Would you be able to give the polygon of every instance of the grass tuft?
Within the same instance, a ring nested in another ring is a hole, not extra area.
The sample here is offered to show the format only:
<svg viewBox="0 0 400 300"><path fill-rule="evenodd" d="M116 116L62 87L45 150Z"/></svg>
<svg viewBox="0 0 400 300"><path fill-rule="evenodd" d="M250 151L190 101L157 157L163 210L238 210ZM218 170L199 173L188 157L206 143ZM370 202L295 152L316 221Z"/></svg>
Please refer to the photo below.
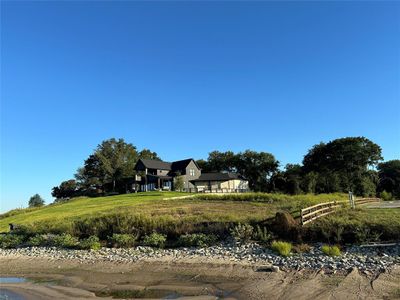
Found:
<svg viewBox="0 0 400 300"><path fill-rule="evenodd" d="M338 246L334 246L324 245L321 248L322 252L327 255L333 257L340 256L341 254L341 252Z"/></svg>
<svg viewBox="0 0 400 300"><path fill-rule="evenodd" d="M289 256L291 252L292 246L292 244L288 242L278 241L273 241L271 245L271 249L278 254L285 257Z"/></svg>

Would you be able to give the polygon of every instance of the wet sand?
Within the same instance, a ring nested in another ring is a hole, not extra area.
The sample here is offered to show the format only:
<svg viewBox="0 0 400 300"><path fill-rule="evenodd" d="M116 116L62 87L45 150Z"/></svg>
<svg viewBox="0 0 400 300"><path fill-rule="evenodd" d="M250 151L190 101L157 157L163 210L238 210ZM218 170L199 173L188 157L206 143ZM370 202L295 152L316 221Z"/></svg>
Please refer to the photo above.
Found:
<svg viewBox="0 0 400 300"><path fill-rule="evenodd" d="M128 299L151 298L155 299L170 298L207 300L212 299L297 299L400 299L400 267L396 266L392 271L369 277L360 274L357 270L344 274L326 274L322 272L309 271L269 272L263 271L251 264L217 263L209 263L178 261L171 262L160 260L122 264L107 262L89 263L83 264L73 260L56 260L22 257L18 257L0 257L0 274L4 277L24 277L34 280L26 283L2 283L1 288L18 293L26 299L85 299L96 298L109 299L113 296Z"/></svg>

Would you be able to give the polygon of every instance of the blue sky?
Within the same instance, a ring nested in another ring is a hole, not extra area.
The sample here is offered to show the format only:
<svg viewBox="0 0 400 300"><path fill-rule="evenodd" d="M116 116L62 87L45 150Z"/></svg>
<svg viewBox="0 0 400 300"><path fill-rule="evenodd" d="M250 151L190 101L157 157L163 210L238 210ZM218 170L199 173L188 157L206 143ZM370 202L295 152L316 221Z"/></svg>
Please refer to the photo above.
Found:
<svg viewBox="0 0 400 300"><path fill-rule="evenodd" d="M347 136L365 136L382 146L385 160L400 158L400 2L155 2L151 2L1 1L1 211L26 205L30 196L38 192L50 203L52 187L72 177L76 170L101 141L110 137L123 138L140 149L145 147L157 152L164 159L169 161L188 157L205 158L212 149L240 151L248 149L273 153L282 164L300 162L310 147L319 142Z"/></svg>

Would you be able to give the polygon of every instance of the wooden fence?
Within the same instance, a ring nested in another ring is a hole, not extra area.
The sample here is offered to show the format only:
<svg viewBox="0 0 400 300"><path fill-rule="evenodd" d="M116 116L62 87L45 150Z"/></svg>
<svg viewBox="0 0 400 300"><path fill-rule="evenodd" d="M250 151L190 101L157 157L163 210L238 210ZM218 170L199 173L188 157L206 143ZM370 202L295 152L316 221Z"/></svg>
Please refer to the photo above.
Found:
<svg viewBox="0 0 400 300"><path fill-rule="evenodd" d="M321 217L329 214L335 212L337 208L345 206L349 202L346 200L339 201L334 201L330 202L322 203L302 209L301 209L300 213L301 219L301 224L304 225L313 221ZM355 205L360 205L374 202L378 202L381 200L378 198L362 198L358 199L355 199Z"/></svg>
<svg viewBox="0 0 400 300"><path fill-rule="evenodd" d="M340 202L335 201L331 201L333 202L328 202L319 204L302 209L301 209L300 213L301 217L301 224L304 225L313 221L321 217L329 214L334 212L337 208L341 206Z"/></svg>
<svg viewBox="0 0 400 300"><path fill-rule="evenodd" d="M376 202L380 202L382 200L379 198L359 198L361 199L356 199L355 202L356 205L360 205L370 203Z"/></svg>

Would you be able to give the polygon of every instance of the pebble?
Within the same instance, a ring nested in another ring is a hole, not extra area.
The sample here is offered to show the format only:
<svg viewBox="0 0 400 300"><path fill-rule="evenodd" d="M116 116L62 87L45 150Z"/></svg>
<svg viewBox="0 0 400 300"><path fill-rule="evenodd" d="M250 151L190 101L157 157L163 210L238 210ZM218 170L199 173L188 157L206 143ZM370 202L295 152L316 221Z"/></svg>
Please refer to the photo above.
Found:
<svg viewBox="0 0 400 300"><path fill-rule="evenodd" d="M98 251L63 249L52 247L33 247L10 249L0 249L0 257L15 256L41 257L56 260L76 260L80 263L94 263L98 261L108 261L122 263L150 260L169 259L174 260L196 258L201 258L211 262L216 259L228 262L234 262L250 264L254 263L272 266L270 271L311 269L312 270L343 271L356 268L365 274L370 274L385 271L400 263L400 244L388 247L364 247L352 246L345 249L340 257L327 257L320 249L322 245L318 244L313 245L308 253L294 254L288 257L282 257L276 254L271 250L256 243L251 243L240 245L226 243L205 248L154 249L149 247L140 246L128 249L118 248L102 248Z"/></svg>

